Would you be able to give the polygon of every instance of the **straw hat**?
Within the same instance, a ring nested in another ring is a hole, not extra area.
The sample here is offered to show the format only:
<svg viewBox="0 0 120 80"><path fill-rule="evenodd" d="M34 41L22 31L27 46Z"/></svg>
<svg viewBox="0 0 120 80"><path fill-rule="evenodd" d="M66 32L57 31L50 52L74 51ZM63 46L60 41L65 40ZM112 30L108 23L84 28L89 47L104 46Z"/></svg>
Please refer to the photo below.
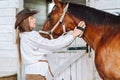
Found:
<svg viewBox="0 0 120 80"><path fill-rule="evenodd" d="M15 29L17 28L22 21L30 16L34 15L35 14L39 12L36 10L31 11L30 9L23 9L23 10L19 12L16 16Z"/></svg>

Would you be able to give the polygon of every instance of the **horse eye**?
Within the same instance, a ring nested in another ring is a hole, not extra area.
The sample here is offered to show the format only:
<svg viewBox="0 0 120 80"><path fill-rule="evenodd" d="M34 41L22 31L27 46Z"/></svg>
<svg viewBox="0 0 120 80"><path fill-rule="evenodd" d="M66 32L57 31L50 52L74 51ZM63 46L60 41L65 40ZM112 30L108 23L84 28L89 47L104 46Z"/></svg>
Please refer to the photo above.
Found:
<svg viewBox="0 0 120 80"><path fill-rule="evenodd" d="M57 6L55 5L52 10L54 10L52 11L56 10Z"/></svg>
<svg viewBox="0 0 120 80"><path fill-rule="evenodd" d="M55 11L59 9L58 5L55 5L52 9L52 11Z"/></svg>

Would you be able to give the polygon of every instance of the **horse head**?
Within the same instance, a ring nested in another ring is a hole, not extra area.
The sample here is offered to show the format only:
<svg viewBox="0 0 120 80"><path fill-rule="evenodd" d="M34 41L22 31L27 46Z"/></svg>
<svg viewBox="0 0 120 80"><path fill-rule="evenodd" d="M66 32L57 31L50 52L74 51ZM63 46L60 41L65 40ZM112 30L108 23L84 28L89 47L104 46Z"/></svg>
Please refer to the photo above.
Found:
<svg viewBox="0 0 120 80"><path fill-rule="evenodd" d="M47 19L45 22L44 27L43 25L42 31L46 31L48 35L44 35L44 37L46 37L50 39L51 38L57 38L61 35L64 34L69 31L74 29L77 24L76 23L70 15L67 10L69 5L69 4L61 2L58 0L53 0L55 5L54 6L52 9L52 11L48 14Z"/></svg>

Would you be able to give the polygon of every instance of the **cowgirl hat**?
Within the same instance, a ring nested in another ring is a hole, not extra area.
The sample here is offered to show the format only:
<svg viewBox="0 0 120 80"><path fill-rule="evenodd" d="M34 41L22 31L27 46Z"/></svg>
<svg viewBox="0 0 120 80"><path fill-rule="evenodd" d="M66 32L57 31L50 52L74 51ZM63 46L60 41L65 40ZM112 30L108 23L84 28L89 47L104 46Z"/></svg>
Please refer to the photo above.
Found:
<svg viewBox="0 0 120 80"><path fill-rule="evenodd" d="M19 12L16 16L15 29L17 29L17 28L23 20L24 20L30 16L34 15L35 14L39 12L36 10L31 11L30 9L23 9L23 10Z"/></svg>

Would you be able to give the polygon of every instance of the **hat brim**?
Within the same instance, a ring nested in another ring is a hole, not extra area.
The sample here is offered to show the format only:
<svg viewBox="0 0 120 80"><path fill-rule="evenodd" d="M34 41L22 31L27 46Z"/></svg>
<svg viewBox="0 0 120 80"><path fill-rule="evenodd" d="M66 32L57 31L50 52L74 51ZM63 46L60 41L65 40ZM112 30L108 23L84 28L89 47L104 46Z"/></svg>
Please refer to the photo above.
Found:
<svg viewBox="0 0 120 80"><path fill-rule="evenodd" d="M38 11L37 10L33 10L33 11L25 13L26 14L21 14L21 16L18 16L18 17L15 23L15 29L19 26L21 22L30 16L31 16L38 13ZM21 17L22 16L24 17ZM19 20L18 21L18 19L19 19Z"/></svg>

